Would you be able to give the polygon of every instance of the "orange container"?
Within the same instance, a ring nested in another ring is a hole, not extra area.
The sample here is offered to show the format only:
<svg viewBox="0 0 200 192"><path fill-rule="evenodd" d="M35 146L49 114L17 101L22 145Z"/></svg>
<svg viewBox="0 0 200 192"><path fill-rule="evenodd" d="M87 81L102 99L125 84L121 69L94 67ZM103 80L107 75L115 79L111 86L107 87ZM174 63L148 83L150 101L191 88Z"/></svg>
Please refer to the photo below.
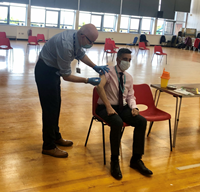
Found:
<svg viewBox="0 0 200 192"><path fill-rule="evenodd" d="M166 88L168 84L168 82L170 78L170 73L164 70L166 69L164 67L163 73L161 77L161 87Z"/></svg>

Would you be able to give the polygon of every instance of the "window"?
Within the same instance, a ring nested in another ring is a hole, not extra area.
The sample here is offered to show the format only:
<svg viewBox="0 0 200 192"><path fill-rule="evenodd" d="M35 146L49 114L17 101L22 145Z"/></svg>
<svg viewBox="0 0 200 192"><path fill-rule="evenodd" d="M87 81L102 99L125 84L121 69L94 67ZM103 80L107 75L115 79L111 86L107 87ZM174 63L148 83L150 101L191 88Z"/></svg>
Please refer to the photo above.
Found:
<svg viewBox="0 0 200 192"><path fill-rule="evenodd" d="M43 8L32 8L31 11L31 26L40 27L44 27L45 21L45 9Z"/></svg>
<svg viewBox="0 0 200 192"><path fill-rule="evenodd" d="M187 13L181 12L176 12L175 15L176 24L175 25L175 35L178 35L178 33L180 30L181 32L183 28L185 28L186 19L187 15Z"/></svg>
<svg viewBox="0 0 200 192"><path fill-rule="evenodd" d="M90 19L91 15L90 13L80 13L79 16L79 28L84 25L90 23Z"/></svg>
<svg viewBox="0 0 200 192"><path fill-rule="evenodd" d="M10 24L15 25L25 25L26 21L26 7L20 7L14 6L10 6Z"/></svg>
<svg viewBox="0 0 200 192"><path fill-rule="evenodd" d="M60 28L69 29L74 29L74 28L75 12L73 11L61 11Z"/></svg>
<svg viewBox="0 0 200 192"><path fill-rule="evenodd" d="M7 3L0 3L0 23L5 24L16 25L20 25L24 26L26 25L27 9L27 5L23 4Z"/></svg>
<svg viewBox="0 0 200 192"><path fill-rule="evenodd" d="M129 33L138 33L139 31L139 26L140 20L139 19L135 19L131 18L130 25Z"/></svg>
<svg viewBox="0 0 200 192"><path fill-rule="evenodd" d="M0 4L0 23L8 23L8 6L1 6Z"/></svg>
<svg viewBox="0 0 200 192"><path fill-rule="evenodd" d="M131 16L121 16L120 28L120 32L125 33L139 33L140 31L140 29L141 17Z"/></svg>
<svg viewBox="0 0 200 192"><path fill-rule="evenodd" d="M162 19L158 19L157 24L156 36L157 35L171 35L173 34L174 26L174 21L171 21Z"/></svg>
<svg viewBox="0 0 200 192"><path fill-rule="evenodd" d="M91 22L94 26L95 24L95 27L98 29L96 30L101 30L102 19L102 15L100 15L92 14L91 17Z"/></svg>
<svg viewBox="0 0 200 192"><path fill-rule="evenodd" d="M38 7L32 6L31 9L31 26L40 27L51 27L65 29L74 29L75 25L75 11L73 10L60 9L56 8L52 8Z"/></svg>
<svg viewBox="0 0 200 192"><path fill-rule="evenodd" d="M46 25L44 26L49 27L54 27L58 28L58 20L60 11L59 13L59 11L47 10L46 11Z"/></svg>
<svg viewBox="0 0 200 192"><path fill-rule="evenodd" d="M121 16L120 28L120 32L124 33L128 33L129 23L129 17L127 16Z"/></svg>
<svg viewBox="0 0 200 192"><path fill-rule="evenodd" d="M163 19L159 19L158 18L157 23L156 35L163 35L164 21Z"/></svg>
<svg viewBox="0 0 200 192"><path fill-rule="evenodd" d="M140 33L145 34L153 34L153 27L155 20L154 18L149 18L143 17L142 20L141 30Z"/></svg>
<svg viewBox="0 0 200 192"><path fill-rule="evenodd" d="M105 15L104 16L103 31L110 32L116 31L116 25L117 19L117 15L107 15L109 14Z"/></svg>
<svg viewBox="0 0 200 192"><path fill-rule="evenodd" d="M96 26L97 30L101 31L112 32L116 31L116 29L117 15L115 15L103 13L80 12L79 17L79 28L84 25L90 23L94 24Z"/></svg>
<svg viewBox="0 0 200 192"><path fill-rule="evenodd" d="M122 15L121 18L120 28L120 32L125 33L141 33L152 34L154 28L153 28L155 21L155 19L153 18L142 17L132 16L128 16Z"/></svg>
<svg viewBox="0 0 200 192"><path fill-rule="evenodd" d="M164 34L167 35L172 35L173 33L174 26L174 22L166 21L165 24L165 29Z"/></svg>

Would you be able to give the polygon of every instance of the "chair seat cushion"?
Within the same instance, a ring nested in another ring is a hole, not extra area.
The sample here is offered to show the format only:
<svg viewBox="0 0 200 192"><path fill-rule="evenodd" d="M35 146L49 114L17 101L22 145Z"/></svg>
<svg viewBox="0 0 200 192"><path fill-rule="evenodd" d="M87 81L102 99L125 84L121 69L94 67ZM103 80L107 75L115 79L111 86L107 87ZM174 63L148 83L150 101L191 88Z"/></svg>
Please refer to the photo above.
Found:
<svg viewBox="0 0 200 192"><path fill-rule="evenodd" d="M154 110L150 110L148 109L144 111L140 111L140 115L146 118L147 121L160 121L167 120L171 119L171 115L168 113L156 108L152 109Z"/></svg>

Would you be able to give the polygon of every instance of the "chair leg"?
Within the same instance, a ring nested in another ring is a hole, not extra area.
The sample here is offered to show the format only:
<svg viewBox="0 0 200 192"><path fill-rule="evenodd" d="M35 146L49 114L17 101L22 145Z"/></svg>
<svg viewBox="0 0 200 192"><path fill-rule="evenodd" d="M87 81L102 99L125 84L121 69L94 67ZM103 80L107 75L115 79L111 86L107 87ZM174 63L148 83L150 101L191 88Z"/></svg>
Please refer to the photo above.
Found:
<svg viewBox="0 0 200 192"><path fill-rule="evenodd" d="M26 50L26 55L28 52L29 47L27 43Z"/></svg>
<svg viewBox="0 0 200 192"><path fill-rule="evenodd" d="M162 62L163 56L164 55L161 55L161 59L160 64Z"/></svg>
<svg viewBox="0 0 200 192"><path fill-rule="evenodd" d="M105 138L104 129L104 125L102 121L102 132L103 146L103 155L104 161L104 165L106 165L106 160L105 147Z"/></svg>
<svg viewBox="0 0 200 192"><path fill-rule="evenodd" d="M153 54L151 62L152 63L154 56L154 54Z"/></svg>
<svg viewBox="0 0 200 192"><path fill-rule="evenodd" d="M86 147L90 133L91 129L93 123L94 117L92 117L90 125L87 136L85 143L85 147Z"/></svg>
<svg viewBox="0 0 200 192"><path fill-rule="evenodd" d="M149 128L147 136L148 137L151 131L152 126L154 122L150 122Z"/></svg>
<svg viewBox="0 0 200 192"><path fill-rule="evenodd" d="M114 58L114 56L115 54L113 52L112 62Z"/></svg>
<svg viewBox="0 0 200 192"><path fill-rule="evenodd" d="M103 61L105 51L103 54L102 61Z"/></svg>
<svg viewBox="0 0 200 192"><path fill-rule="evenodd" d="M106 58L107 64L108 62L107 51L106 53Z"/></svg>
<svg viewBox="0 0 200 192"><path fill-rule="evenodd" d="M135 56L138 56L139 50L138 48L137 55Z"/></svg>
<svg viewBox="0 0 200 192"><path fill-rule="evenodd" d="M169 118L169 130L170 144L170 149L172 152L172 144L171 131L171 120Z"/></svg>

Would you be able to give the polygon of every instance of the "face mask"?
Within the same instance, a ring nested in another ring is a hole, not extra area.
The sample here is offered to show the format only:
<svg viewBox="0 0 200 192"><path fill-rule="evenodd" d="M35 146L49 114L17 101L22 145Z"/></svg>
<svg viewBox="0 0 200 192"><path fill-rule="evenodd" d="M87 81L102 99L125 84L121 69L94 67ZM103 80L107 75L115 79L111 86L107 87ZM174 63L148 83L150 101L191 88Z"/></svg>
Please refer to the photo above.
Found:
<svg viewBox="0 0 200 192"><path fill-rule="evenodd" d="M88 49L92 47L92 44L88 44L81 46L86 49Z"/></svg>
<svg viewBox="0 0 200 192"><path fill-rule="evenodd" d="M128 61L121 60L121 61L119 65L120 69L123 71L127 70L130 66L130 62Z"/></svg>

